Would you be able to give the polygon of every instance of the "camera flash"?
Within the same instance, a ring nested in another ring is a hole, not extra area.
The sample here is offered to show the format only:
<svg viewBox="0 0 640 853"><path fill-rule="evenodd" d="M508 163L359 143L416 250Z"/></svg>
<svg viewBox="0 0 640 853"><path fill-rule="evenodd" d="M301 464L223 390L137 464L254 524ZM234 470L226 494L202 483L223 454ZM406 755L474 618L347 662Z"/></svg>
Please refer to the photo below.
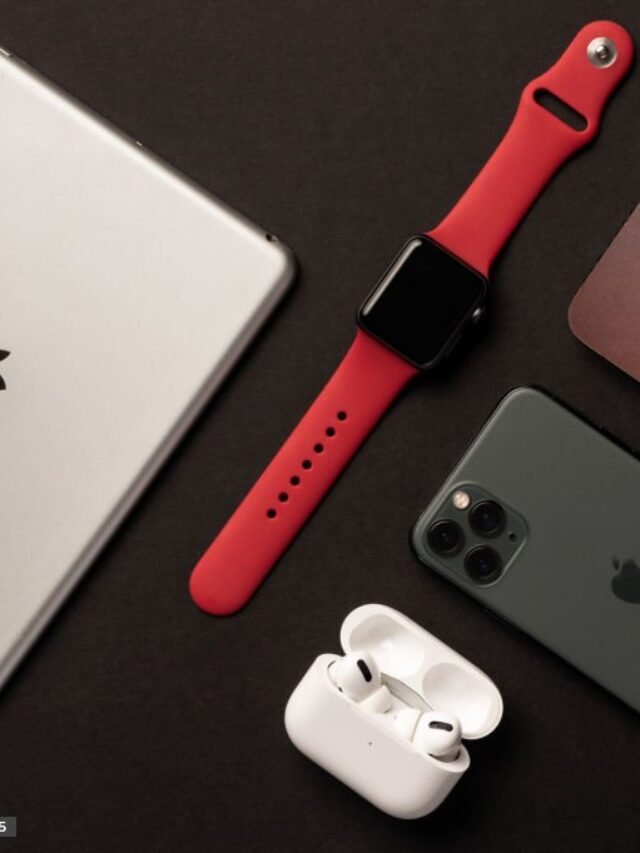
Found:
<svg viewBox="0 0 640 853"><path fill-rule="evenodd" d="M471 500L469 495L465 491L459 490L454 493L452 501L454 506L460 510L465 510L469 507Z"/></svg>

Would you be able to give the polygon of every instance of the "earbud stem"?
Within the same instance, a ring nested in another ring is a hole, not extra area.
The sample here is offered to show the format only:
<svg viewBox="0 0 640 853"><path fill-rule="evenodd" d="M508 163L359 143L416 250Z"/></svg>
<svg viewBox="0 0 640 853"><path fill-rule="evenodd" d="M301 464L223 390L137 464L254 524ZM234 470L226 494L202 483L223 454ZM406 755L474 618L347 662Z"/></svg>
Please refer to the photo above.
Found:
<svg viewBox="0 0 640 853"><path fill-rule="evenodd" d="M386 686L381 685L369 696L360 703L361 707L366 710L375 713L385 713L391 708L392 702L391 694Z"/></svg>

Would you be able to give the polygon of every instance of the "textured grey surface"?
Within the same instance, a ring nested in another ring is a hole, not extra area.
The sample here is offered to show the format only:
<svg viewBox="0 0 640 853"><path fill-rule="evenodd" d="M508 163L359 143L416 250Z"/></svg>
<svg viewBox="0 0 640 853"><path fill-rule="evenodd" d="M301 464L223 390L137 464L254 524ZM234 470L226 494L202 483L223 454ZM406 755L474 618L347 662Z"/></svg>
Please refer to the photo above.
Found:
<svg viewBox="0 0 640 853"><path fill-rule="evenodd" d="M583 22L608 14L638 32L636 3L541 0L536 3L431 0L282 2L143 0L24 0L0 3L0 42L291 245L302 264L298 286L0 699L0 811L19 817L18 849L26 851L300 851L564 851L633 853L640 845L637 801L638 716L549 653L490 618L479 606L419 564L408 547L408 530L503 393L522 382L543 385L635 447L640 447L640 387L577 344L567 329L566 312L571 296L639 198L640 84L637 71L621 89L605 118L602 137L559 175L527 219L494 271L490 317L474 340L441 375L409 391L363 449L249 608L233 619L214 621L192 608L186 586L191 566L335 366L353 336L355 308L408 234L437 223L494 147L512 116L522 85L553 62ZM378 600L404 611L486 671L502 688L506 710L503 725L487 742L473 744L472 769L440 812L414 825L385 818L296 753L286 739L281 717L288 694L317 652L337 650L340 621L356 604Z"/></svg>

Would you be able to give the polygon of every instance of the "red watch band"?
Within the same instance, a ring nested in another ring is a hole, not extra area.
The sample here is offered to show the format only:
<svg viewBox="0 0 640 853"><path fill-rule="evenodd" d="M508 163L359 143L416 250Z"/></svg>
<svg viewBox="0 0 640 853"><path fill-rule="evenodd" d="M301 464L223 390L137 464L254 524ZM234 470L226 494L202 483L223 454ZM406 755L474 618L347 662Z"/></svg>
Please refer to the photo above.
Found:
<svg viewBox="0 0 640 853"><path fill-rule="evenodd" d="M525 86L512 124L494 152L472 183L443 221L429 233L430 237L486 276L493 262L546 184L565 161L594 138L598 131L603 110L610 96L629 71L633 60L633 43L627 31L612 21L588 23L577 35L557 62L549 70ZM536 93L547 90L586 119L587 124L584 130L577 132L536 102ZM609 39L618 50L614 64L603 68L591 63L586 52L594 39Z"/></svg>
<svg viewBox="0 0 640 853"><path fill-rule="evenodd" d="M231 613L243 606L287 547L375 425L403 388L419 371L359 329L355 340L335 373L202 558L192 574L190 588L193 599L203 610L220 615Z"/></svg>
<svg viewBox="0 0 640 853"><path fill-rule="evenodd" d="M233 613L246 604L391 403L419 370L361 330L337 371L196 566L191 577L190 589L193 600L205 611L220 615ZM625 30L612 22L596 22L581 30L555 66L526 87L511 127L470 188L438 227L428 235L485 276L496 256L540 192L563 162L596 135L604 104L630 68L634 45ZM536 102L535 93L545 88L584 116L588 124L584 131L574 131ZM614 42L618 56L609 67L598 67L588 60L587 47L599 36Z"/></svg>

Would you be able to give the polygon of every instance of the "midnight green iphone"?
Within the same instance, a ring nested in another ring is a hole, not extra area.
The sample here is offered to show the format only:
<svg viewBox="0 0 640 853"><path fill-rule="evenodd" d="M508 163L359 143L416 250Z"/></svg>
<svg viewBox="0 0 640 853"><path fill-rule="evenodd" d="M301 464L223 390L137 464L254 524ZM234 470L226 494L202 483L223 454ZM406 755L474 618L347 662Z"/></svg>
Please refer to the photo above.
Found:
<svg viewBox="0 0 640 853"><path fill-rule="evenodd" d="M545 393L531 388L518 388L504 398L412 530L412 543L419 558L507 621L548 647L633 707L640 711L640 460Z"/></svg>

